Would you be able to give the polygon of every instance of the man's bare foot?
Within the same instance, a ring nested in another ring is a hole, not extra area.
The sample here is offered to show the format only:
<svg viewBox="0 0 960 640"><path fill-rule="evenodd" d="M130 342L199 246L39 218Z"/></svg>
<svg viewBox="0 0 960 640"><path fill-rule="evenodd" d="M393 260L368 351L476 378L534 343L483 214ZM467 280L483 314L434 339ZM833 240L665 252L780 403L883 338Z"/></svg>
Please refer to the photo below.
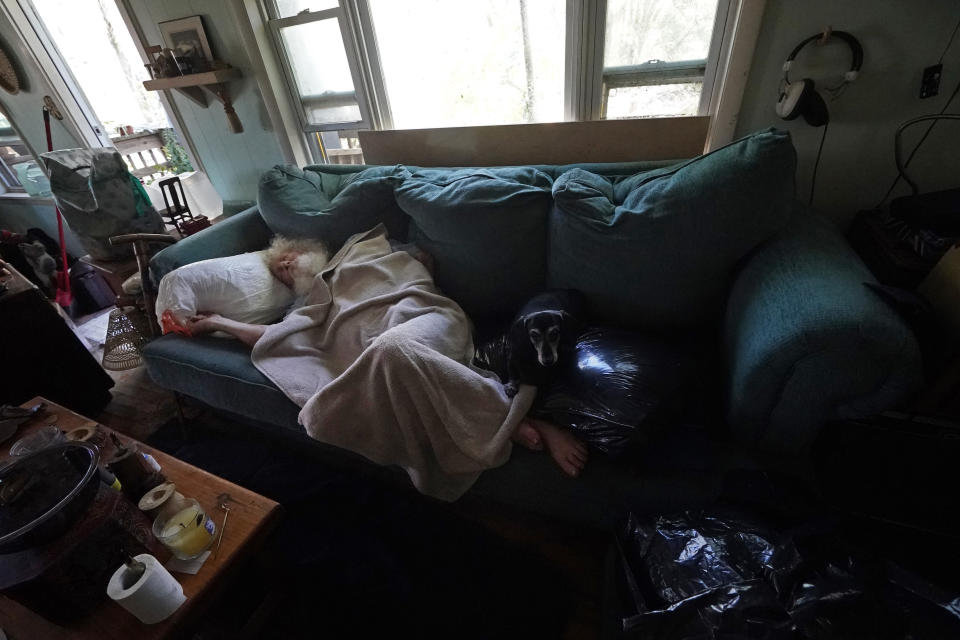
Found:
<svg viewBox="0 0 960 640"><path fill-rule="evenodd" d="M543 442L539 433L528 421L525 420L520 422L511 439L516 443L532 451L542 451L544 448Z"/></svg>
<svg viewBox="0 0 960 640"><path fill-rule="evenodd" d="M527 420L541 437L548 451L563 472L572 477L577 477L583 469L587 460L587 447L569 431L544 421L527 417Z"/></svg>

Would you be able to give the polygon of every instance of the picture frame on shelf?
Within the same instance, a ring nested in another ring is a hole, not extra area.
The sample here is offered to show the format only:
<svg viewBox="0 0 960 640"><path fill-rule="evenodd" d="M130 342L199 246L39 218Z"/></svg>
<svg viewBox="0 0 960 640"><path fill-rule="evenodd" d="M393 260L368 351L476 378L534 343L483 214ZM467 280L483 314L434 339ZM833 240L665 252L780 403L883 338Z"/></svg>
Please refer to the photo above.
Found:
<svg viewBox="0 0 960 640"><path fill-rule="evenodd" d="M211 48L204 29L201 15L197 15L158 23L165 47L173 51L179 66L189 68L191 72L200 72L210 69L213 59Z"/></svg>

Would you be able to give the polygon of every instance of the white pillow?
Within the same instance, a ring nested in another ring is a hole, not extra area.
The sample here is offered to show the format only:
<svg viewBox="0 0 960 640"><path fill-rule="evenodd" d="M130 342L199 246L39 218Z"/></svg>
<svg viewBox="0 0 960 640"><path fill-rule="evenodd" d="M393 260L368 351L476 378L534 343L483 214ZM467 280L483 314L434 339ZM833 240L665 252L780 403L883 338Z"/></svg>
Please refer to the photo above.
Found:
<svg viewBox="0 0 960 640"><path fill-rule="evenodd" d="M263 258L264 250L233 256L205 260L186 265L170 272L161 279L156 304L157 318L162 327L162 314L169 309L181 323L198 312L211 312L236 321L258 324L265 324L277 320L295 300L294 292L271 274Z"/></svg>

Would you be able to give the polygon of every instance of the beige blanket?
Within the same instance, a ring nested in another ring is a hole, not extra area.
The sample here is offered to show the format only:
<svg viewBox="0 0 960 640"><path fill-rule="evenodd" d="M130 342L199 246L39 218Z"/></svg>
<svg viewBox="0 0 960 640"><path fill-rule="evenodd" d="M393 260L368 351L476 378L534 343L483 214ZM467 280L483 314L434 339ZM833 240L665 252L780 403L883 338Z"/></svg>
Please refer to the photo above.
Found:
<svg viewBox="0 0 960 640"><path fill-rule="evenodd" d="M498 379L491 373L472 367L473 346L469 321L459 305L440 293L424 266L405 252L392 252L382 225L350 239L317 277L304 305L268 329L252 350L252 363L302 409L298 419L312 438L359 453L376 463L401 465L420 492L445 500L456 500L475 482L481 471L504 464L511 451L510 436L531 405L536 389L524 386L513 400L507 398Z"/></svg>

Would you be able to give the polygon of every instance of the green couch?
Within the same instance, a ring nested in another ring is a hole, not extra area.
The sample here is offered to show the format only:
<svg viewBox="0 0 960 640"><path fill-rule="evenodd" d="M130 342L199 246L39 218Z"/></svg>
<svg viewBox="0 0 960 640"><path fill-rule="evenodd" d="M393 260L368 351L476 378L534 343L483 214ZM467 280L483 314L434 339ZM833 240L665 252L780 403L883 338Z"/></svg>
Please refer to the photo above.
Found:
<svg viewBox="0 0 960 640"><path fill-rule="evenodd" d="M485 473L469 494L602 527L616 522L626 508L674 508L702 503L716 494L725 468L757 465L765 456L804 456L825 421L875 414L904 400L921 385L921 364L917 344L905 322L864 284L875 281L832 225L794 200L795 153L787 133L769 129L685 162L474 168L441 168L345 166L275 167L261 179L259 205L158 252L150 264L154 280L188 262L264 248L273 234L320 237L335 251L348 236L383 222L393 237L414 242L435 258L437 284L481 325L508 319L528 296L547 287L576 288L585 293L595 321L694 337L722 353L713 386L724 401L702 428L680 426L650 446L644 460L609 460L596 453L579 479L565 478L546 456L517 449L505 466ZM235 341L167 335L152 342L144 349L147 368L157 383L259 424L305 437L297 423L298 409L250 364L248 350Z"/></svg>

